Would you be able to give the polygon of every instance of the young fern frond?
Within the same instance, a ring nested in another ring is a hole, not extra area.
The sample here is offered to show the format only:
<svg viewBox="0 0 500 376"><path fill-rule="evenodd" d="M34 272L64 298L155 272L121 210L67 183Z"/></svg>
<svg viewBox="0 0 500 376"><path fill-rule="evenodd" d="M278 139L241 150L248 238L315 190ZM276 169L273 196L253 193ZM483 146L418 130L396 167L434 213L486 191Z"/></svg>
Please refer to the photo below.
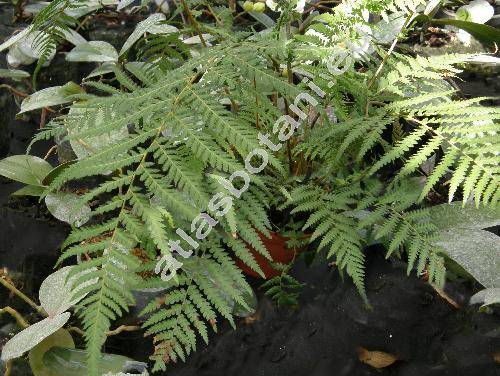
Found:
<svg viewBox="0 0 500 376"><path fill-rule="evenodd" d="M232 305L236 302L243 307L248 307L243 294L250 293L251 289L242 276L240 271L224 250L213 245L203 251L200 257L192 256L184 265L182 274L178 278L177 282L165 287L173 289L162 298L151 302L143 311L143 315L148 315L144 325L147 334L154 336L155 352L152 358L155 362L154 371L163 370L169 361L175 361L179 358L185 360L186 356L196 349L198 335L208 344L208 326L217 331L216 323L218 314L227 319L234 328L235 324L232 317Z"/></svg>
<svg viewBox="0 0 500 376"><path fill-rule="evenodd" d="M307 213L309 217L302 230L309 231L314 230L309 240L312 243L319 240L318 252L325 249L327 259L335 258L336 264L340 270L345 270L353 281L364 301L368 303L364 283L364 265L363 240L357 230L357 224L358 220L351 215L351 208L356 204L356 197L360 197L363 192L357 187L346 189L333 193L328 193L319 188L307 185L294 190L290 193L291 199L287 204L293 206L292 213Z"/></svg>
<svg viewBox="0 0 500 376"><path fill-rule="evenodd" d="M428 208L420 209L412 209L418 194L413 188L403 186L387 193L379 200L371 201L376 203L364 218L359 223L359 228L373 228L375 238L384 241L388 246L387 257L405 250L408 258L407 273L409 274L416 267L418 276L427 271L429 281L435 283L441 287L445 284L445 274L444 259L439 248L432 244L437 238L436 233L438 229L430 220L430 213ZM365 209L371 206L362 203L358 209Z"/></svg>
<svg viewBox="0 0 500 376"><path fill-rule="evenodd" d="M266 290L265 294L270 297L279 305L286 305L295 306L299 304L298 299L301 290L304 286L304 284L299 282L299 281L284 271L279 275L270 279L261 285L260 288Z"/></svg>

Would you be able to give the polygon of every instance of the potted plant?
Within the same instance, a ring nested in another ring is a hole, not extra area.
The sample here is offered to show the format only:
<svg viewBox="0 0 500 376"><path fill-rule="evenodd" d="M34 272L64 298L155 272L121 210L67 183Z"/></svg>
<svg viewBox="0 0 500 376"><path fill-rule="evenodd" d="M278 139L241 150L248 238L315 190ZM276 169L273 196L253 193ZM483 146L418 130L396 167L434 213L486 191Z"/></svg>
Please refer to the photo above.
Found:
<svg viewBox="0 0 500 376"><path fill-rule="evenodd" d="M445 255L454 256L432 212L433 190L441 179L449 180L449 187L438 195L461 198L465 206L473 192L476 206L498 204L497 139L488 135L495 130L499 112L474 100L462 100L449 84L449 77L459 72L457 65L475 60L475 55L411 56L395 46L420 13L431 20L424 1L349 1L334 8L332 12L314 13L316 6L302 1L268 1L276 20L252 9L247 17L257 19L262 33L234 24L236 1L214 7L182 0L178 8L187 23L181 29L171 26L164 15L156 12L139 23L120 51L102 41L78 43L66 56L72 61L95 61L99 66L82 84L84 90L36 92L23 102L25 111L62 103L70 104L42 130L38 138L62 137L69 141L78 159L54 172L49 180L38 174L37 193L42 200L75 184L86 189L74 195L73 211L85 208L89 221L73 225L58 264L79 262L68 273L87 287L74 292L86 339L89 375L98 374L101 349L113 321L134 304L133 290L151 288L167 291L163 296L151 300L143 310L143 327L154 339L153 370L164 370L170 361L184 360L196 347L199 337L208 342L208 332L222 316L234 326L233 303L249 308L246 297L252 290L237 265L262 277L272 277L266 285L280 302L295 302L300 283L287 275L288 265L265 264L265 260L285 264L293 260L301 244L291 244L292 253L283 253L286 240L304 243L350 277L368 304L364 283L364 246L377 242L387 245L387 254L408 255L408 270L427 275L430 282L443 286L445 279ZM71 1L54 0L35 19L33 28L48 33L41 48L52 49L59 29L68 31L64 12L71 8ZM377 23L369 23L369 13L380 19Z"/></svg>

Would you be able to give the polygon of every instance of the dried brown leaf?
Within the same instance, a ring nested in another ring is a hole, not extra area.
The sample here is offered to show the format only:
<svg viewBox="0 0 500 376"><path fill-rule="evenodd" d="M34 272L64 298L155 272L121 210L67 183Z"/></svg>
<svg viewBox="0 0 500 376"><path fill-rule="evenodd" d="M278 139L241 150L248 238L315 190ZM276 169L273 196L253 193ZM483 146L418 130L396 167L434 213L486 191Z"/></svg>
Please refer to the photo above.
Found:
<svg viewBox="0 0 500 376"><path fill-rule="evenodd" d="M358 353L358 357L360 361L373 367L378 369L387 367L393 364L397 360L397 356L387 353L379 351L370 351L364 348L360 347L357 349Z"/></svg>

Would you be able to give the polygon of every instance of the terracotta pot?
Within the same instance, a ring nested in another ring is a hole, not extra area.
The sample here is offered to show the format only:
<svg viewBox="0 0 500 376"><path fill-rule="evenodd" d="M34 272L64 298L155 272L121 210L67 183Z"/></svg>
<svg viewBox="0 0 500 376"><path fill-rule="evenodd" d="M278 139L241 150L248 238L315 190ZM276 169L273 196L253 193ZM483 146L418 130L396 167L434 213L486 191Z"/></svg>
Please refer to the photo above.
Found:
<svg viewBox="0 0 500 376"><path fill-rule="evenodd" d="M273 262L277 263L288 264L294 259L295 254L300 253L305 248L289 249L286 248L286 242L290 239L275 232L270 231L271 239L270 239L259 233L259 236L272 258ZM249 246L248 248L265 275L265 279L269 279L278 275L280 275L281 272L273 268L270 263L266 258ZM239 259L236 257L236 265L246 274L258 278L263 278L260 275L251 269Z"/></svg>

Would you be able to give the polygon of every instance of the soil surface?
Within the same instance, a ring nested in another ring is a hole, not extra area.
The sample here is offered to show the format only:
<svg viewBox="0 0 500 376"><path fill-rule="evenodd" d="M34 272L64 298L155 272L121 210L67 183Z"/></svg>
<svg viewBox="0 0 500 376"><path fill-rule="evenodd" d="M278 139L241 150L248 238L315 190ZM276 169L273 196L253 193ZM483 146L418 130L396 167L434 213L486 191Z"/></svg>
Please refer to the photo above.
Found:
<svg viewBox="0 0 500 376"><path fill-rule="evenodd" d="M448 283L447 293L464 308L456 309L436 293L431 286L413 276L406 277L406 266L402 263L384 260L381 253L374 249L368 256L366 283L372 310L365 309L355 289L351 284L341 282L337 272L324 264L308 268L300 261L292 274L307 283L298 308L278 308L266 298L260 300L256 320L250 324L241 323L236 332L229 328L216 335L209 346L196 352L184 366L179 366L166 374L176 376L249 375L275 376L390 375L454 375L500 375L500 371L491 354L500 351L500 340L492 336L498 327L498 316L478 312L476 307L467 307L470 290L460 282ZM360 362L357 355L359 346L371 351L382 351L398 356L396 363L380 371Z"/></svg>

